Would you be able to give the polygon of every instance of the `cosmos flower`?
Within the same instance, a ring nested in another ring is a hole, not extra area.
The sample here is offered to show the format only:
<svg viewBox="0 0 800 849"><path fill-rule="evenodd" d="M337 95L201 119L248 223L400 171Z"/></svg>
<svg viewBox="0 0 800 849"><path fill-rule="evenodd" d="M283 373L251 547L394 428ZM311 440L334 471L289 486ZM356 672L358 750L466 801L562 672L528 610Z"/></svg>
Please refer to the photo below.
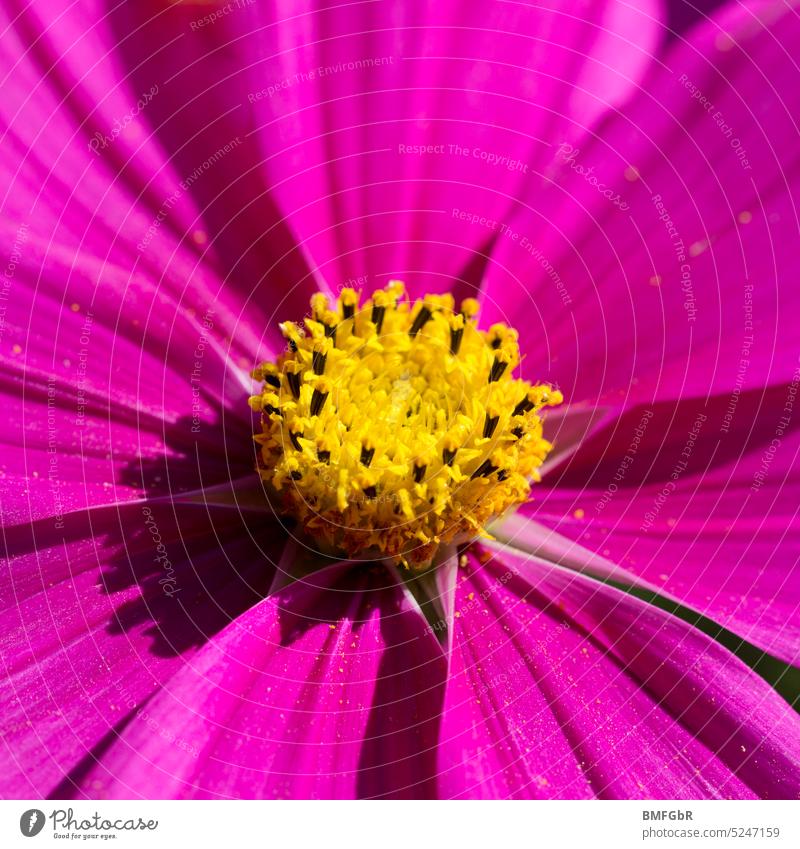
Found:
<svg viewBox="0 0 800 849"><path fill-rule="evenodd" d="M671 31L657 2L517 3L176 4L7 0L2 15L0 352L4 417L2 457L2 791L7 797L279 797L796 798L800 790L800 718L789 703L799 644L796 297L800 18L786 3L730 3L684 32Z"/></svg>

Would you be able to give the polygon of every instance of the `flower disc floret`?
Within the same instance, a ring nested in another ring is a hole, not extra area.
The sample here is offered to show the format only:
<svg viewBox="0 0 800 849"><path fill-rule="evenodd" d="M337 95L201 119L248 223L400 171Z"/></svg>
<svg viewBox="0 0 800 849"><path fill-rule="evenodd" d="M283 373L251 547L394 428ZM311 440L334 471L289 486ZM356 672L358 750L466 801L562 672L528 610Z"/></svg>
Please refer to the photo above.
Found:
<svg viewBox="0 0 800 849"><path fill-rule="evenodd" d="M261 414L261 432L254 437L260 447L258 470L263 481L281 497L281 510L297 519L306 532L327 549L353 556L382 556L419 569L427 565L440 544L485 534L486 523L529 497L532 482L552 446L542 436L542 409L562 402L562 394L548 385L531 383L512 376L520 362L517 331L500 323L484 331L477 327L478 303L467 298L457 311L452 295L428 295L411 303L405 296L403 284L396 280L364 301L354 289L343 289L335 305L321 292L311 298L311 313L302 326L289 321L279 325L288 345L276 361L263 363L252 375L263 384L260 393L250 398L251 407Z"/></svg>

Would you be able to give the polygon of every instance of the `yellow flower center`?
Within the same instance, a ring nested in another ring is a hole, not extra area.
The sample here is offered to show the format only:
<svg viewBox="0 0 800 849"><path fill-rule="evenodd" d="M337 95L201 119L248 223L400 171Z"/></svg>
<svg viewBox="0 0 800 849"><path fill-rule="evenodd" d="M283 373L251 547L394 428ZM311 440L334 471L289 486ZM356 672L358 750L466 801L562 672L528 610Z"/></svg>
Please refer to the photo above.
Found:
<svg viewBox="0 0 800 849"><path fill-rule="evenodd" d="M542 436L541 410L564 400L559 391L512 377L520 359L516 331L501 323L480 331L476 322L478 302L467 298L456 312L452 295L430 295L413 303L405 298L403 284L395 280L361 304L358 292L345 288L333 308L322 293L315 294L304 327L288 322L280 325L288 346L275 362L265 362L252 375L263 384L261 393L250 398L251 409L261 413L259 474L282 498L282 505L320 545L333 552L390 558L413 568L426 568L440 544L484 535L487 522L529 497L531 483L551 446Z"/></svg>

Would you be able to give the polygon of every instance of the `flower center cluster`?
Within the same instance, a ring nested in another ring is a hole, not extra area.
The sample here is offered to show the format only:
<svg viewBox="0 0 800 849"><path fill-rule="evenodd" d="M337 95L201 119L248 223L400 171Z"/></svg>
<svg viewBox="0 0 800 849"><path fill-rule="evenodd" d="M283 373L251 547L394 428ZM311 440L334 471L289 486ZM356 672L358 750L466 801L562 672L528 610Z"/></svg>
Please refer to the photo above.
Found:
<svg viewBox="0 0 800 849"><path fill-rule="evenodd" d="M529 497L530 483L551 447L542 436L541 408L562 402L561 392L512 377L520 359L516 331L500 323L484 331L477 328L478 302L466 298L456 312L452 295L430 295L411 304L400 281L394 281L361 304L358 292L345 288L333 306L322 293L314 295L304 327L288 322L280 325L288 346L275 362L264 362L252 375L263 384L261 392L250 399L251 408L261 413L259 473L262 479L282 497L284 512L295 517L317 542L332 551L388 557L413 568L425 568L441 543L483 535L486 522Z"/></svg>

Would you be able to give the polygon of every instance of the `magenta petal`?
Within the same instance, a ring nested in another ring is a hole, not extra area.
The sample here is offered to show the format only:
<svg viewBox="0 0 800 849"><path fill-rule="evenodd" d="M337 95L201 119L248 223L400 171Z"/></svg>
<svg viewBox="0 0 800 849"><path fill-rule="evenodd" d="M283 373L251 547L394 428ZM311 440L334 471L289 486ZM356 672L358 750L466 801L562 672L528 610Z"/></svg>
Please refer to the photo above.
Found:
<svg viewBox="0 0 800 849"><path fill-rule="evenodd" d="M77 4L65 0L35 1L0 12L5 47L0 63L4 96L0 105L0 133L4 139L0 170L4 188L1 219L9 224L9 246L18 227L28 227L28 242L42 235L47 254L64 249L91 255L101 264L127 270L134 288L139 274L158 281L168 265L173 273L161 284L175 300L201 315L212 306L219 335L250 344L251 357L269 312L261 309L261 297L249 304L251 326L241 326L241 308L253 292L253 281L269 272L272 291L286 286L287 255L294 250L259 178L257 145L248 134L251 124L232 106L244 98L244 87L237 93L225 40L212 50L213 31L194 38L186 18L197 12L189 8L170 10L163 4L119 4L113 9L98 0ZM195 269L199 261L222 272L216 280ZM291 284L308 272L292 267ZM89 297L75 299L85 307ZM213 29L222 35L224 23Z"/></svg>
<svg viewBox="0 0 800 849"><path fill-rule="evenodd" d="M406 605L403 594L383 570L372 573L361 567L334 568L319 575L318 586L296 584L247 611L211 642L147 705L145 713L133 720L83 783L89 796L206 797L264 798L423 797L435 794L435 748L446 661L420 615Z"/></svg>
<svg viewBox="0 0 800 849"><path fill-rule="evenodd" d="M800 72L794 59L800 50L800 19L787 4L732 4L655 62L638 95L606 122L598 136L564 148L557 137L540 183L521 200L518 213L509 223L517 237L497 240L484 289L488 320L499 318L525 323L526 369L532 378L556 379L570 401L625 403L732 392L790 380L796 367L797 257L800 245L796 206L800 175L800 141L795 117L800 109Z"/></svg>
<svg viewBox="0 0 800 849"><path fill-rule="evenodd" d="M498 235L491 227L466 224L462 214L475 214L489 222L503 221L514 197L529 190L532 176L550 156L549 146L555 138L575 138L609 109L623 100L648 63L658 37L658 3L646 2L637 9L621 2L527 4L496 2L474 5L453 0L431 3L392 2L374 5L341 3L321 9L311 4L278 3L278 14L262 5L252 6L252 19L236 15L254 36L249 40L253 65L247 103L258 129L273 190L298 239L330 286L353 285L369 288L386 281L385 275L405 277L413 290L450 288L449 281Z"/></svg>
<svg viewBox="0 0 800 849"><path fill-rule="evenodd" d="M797 507L800 502L799 431L776 437L774 428L739 457L742 442L719 441L720 430L710 421L693 442L693 461L705 450L702 443L707 437L709 453L721 461L710 469L708 462L692 465L674 480L671 473L680 461L694 422L691 417L671 434L673 444L662 439L657 418L645 419L645 433L640 452L626 453L642 416L633 413L622 421L617 443L626 447L595 464L596 474L580 489L562 485L537 491L535 500L523 508L523 513L550 529L551 535L564 537L617 563L635 582L676 599L770 653L792 664L800 661L800 526ZM515 530L521 542L548 533L539 528L526 533L522 523ZM649 438L661 441L663 458L647 452ZM641 475L659 465L666 474L642 480ZM784 403L768 402L774 420ZM749 428L744 398L739 412ZM698 403L696 412L710 408Z"/></svg>
<svg viewBox="0 0 800 849"><path fill-rule="evenodd" d="M726 650L685 623L609 587L557 567L502 550L481 567L473 561L461 571L456 601L454 646L440 744L440 794L453 797L512 797L579 798L590 796L626 798L794 798L800 788L800 718L771 688Z"/></svg>
<svg viewBox="0 0 800 849"><path fill-rule="evenodd" d="M0 326L0 403L8 418L0 438L3 447L0 470L11 483L0 507L4 524L15 524L99 504L128 500L145 491L163 490L169 481L163 467L172 460L171 491L190 489L230 477L229 454L237 465L251 468L250 413L245 400L251 383L244 371L244 347L223 337L233 325L230 313L215 299L220 283L177 248L169 266L140 273L134 258L126 268L103 260L103 246L49 243L39 216L15 234L0 215L0 231L15 247L13 270ZM201 481L195 458L199 451L205 459ZM220 423L227 413L226 446L221 438ZM55 238L73 238L60 224ZM186 291L188 278L204 293ZM178 459L189 456L189 463L178 469Z"/></svg>
<svg viewBox="0 0 800 849"><path fill-rule="evenodd" d="M0 239L5 247L0 355L7 394L36 402L49 383L54 384L58 449L80 452L84 412L90 426L126 416L142 433L141 453L146 454L171 437L153 432L163 423L195 415L206 424L226 405L241 410L250 384L247 374L260 343L265 322L241 315L246 298L212 269L212 258L200 254L209 237L193 190L200 178L170 165L149 125L162 88L146 98L119 63L118 38L101 3L77 4L57 2L0 12L5 48L0 64L4 95L0 108L0 132L4 140L0 160L0 180L5 188L0 206ZM29 419L9 440L16 446L45 428L34 402ZM85 450L113 451L115 435L102 436L97 426L85 439ZM117 478L110 462L94 476L108 484ZM194 162L202 177L204 157ZM228 271L234 260L230 258L221 266Z"/></svg>
<svg viewBox="0 0 800 849"><path fill-rule="evenodd" d="M0 792L7 797L26 798L50 795L61 785L69 792L69 775L79 776L83 760L91 761L137 709L212 635L260 599L268 587L276 553L263 546L256 548L234 511L221 511L211 518L202 507L179 507L136 504L95 510L66 517L60 529L49 519L27 527L5 528L3 544L4 568L0 578L0 652L3 674L0 684L0 709L4 718L5 749L0 754Z"/></svg>

